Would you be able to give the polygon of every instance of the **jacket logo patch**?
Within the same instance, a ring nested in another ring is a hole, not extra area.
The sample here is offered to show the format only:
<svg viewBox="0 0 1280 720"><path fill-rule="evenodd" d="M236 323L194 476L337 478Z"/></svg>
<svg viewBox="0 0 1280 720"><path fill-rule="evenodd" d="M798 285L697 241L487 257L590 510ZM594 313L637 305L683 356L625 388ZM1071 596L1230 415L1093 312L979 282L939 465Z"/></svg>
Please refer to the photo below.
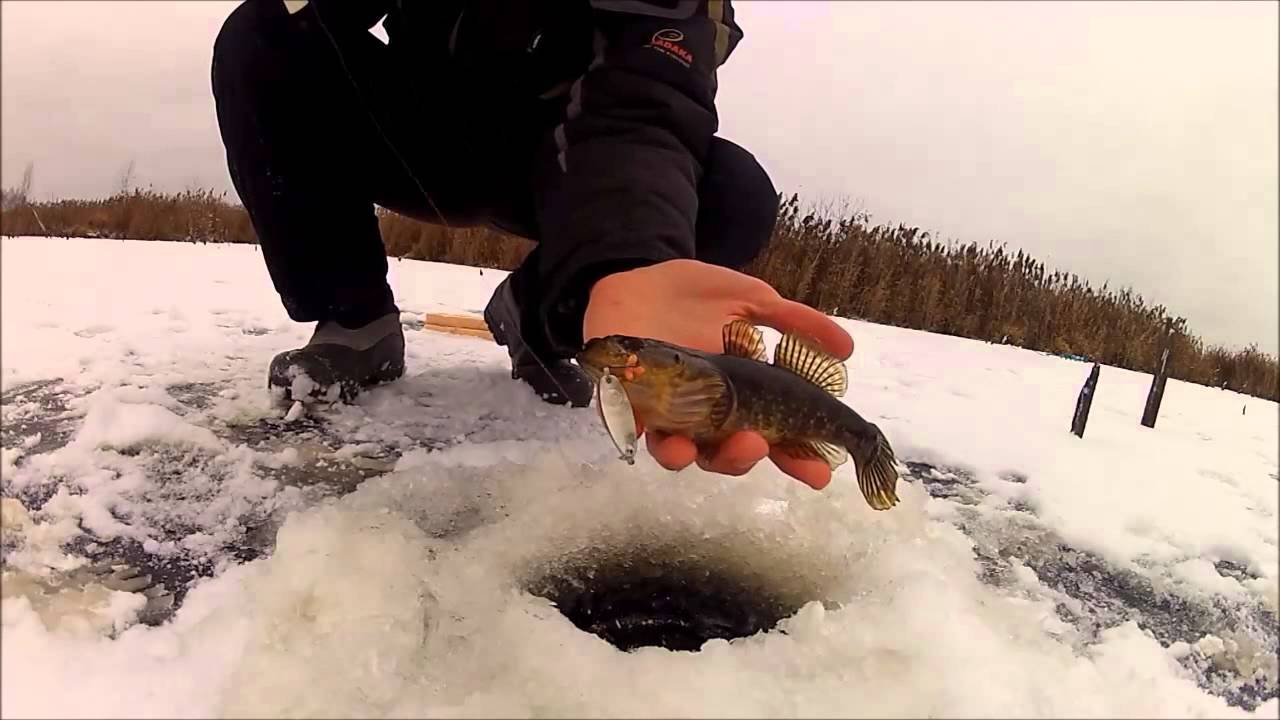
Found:
<svg viewBox="0 0 1280 720"><path fill-rule="evenodd" d="M660 51L679 62L686 67L690 67L694 59L693 54L680 44L685 38L684 33L675 29L664 29L657 32L652 36L648 47Z"/></svg>

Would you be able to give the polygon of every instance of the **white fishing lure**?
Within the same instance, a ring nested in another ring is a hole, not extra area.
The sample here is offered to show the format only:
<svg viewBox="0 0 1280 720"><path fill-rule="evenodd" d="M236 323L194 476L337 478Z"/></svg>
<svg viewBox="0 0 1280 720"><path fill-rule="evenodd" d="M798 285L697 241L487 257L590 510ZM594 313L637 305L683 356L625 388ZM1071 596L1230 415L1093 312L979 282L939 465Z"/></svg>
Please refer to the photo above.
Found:
<svg viewBox="0 0 1280 720"><path fill-rule="evenodd" d="M620 458L630 464L634 465L637 446L637 438L634 413L627 394L619 378L606 370L597 384L596 397L597 407L603 423L611 439L620 453Z"/></svg>

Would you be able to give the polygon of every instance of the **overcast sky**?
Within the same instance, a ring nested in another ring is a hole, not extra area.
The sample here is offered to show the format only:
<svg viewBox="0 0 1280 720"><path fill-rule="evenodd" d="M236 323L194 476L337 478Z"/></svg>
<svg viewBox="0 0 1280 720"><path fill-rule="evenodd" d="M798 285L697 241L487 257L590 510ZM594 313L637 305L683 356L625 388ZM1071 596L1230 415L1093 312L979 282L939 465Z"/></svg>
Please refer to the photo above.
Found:
<svg viewBox="0 0 1280 720"><path fill-rule="evenodd" d="M1209 341L1280 350L1277 158L1277 3L819 2L739 0L734 7L747 35L720 75L722 134L747 146L766 164L780 189L810 198L845 198L880 221L920 226L945 238L1025 248L1051 266L1079 273L1096 284L1126 285L1188 319L1193 330ZM176 190L190 185L230 189L208 81L212 40L233 2L2 2L0 153L3 185L16 185L27 162L34 162L37 198L108 194L132 158L138 182Z"/></svg>

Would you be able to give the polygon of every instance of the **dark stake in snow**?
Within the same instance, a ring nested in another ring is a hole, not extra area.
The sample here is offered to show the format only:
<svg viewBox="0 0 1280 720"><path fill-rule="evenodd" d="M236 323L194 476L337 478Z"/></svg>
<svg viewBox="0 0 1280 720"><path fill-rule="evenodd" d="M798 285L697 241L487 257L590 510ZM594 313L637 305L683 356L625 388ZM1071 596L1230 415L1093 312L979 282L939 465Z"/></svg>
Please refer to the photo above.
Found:
<svg viewBox="0 0 1280 720"><path fill-rule="evenodd" d="M1075 411L1072 421L1071 432L1078 437L1083 437L1084 432L1090 410L1093 397L1099 377L1100 366L1095 363L1079 394Z"/></svg>
<svg viewBox="0 0 1280 720"><path fill-rule="evenodd" d="M1162 354L1160 365L1153 378L1147 399L1141 423L1144 427L1154 428L1162 400L1168 376L1168 363L1169 351L1167 347Z"/></svg>

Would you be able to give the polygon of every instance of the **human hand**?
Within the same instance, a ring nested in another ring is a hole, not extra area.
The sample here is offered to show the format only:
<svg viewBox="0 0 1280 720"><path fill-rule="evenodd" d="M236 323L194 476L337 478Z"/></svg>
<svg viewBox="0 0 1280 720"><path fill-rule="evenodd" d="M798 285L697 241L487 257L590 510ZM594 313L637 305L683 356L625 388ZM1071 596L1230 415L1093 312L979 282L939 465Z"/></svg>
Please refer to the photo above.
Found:
<svg viewBox="0 0 1280 720"><path fill-rule="evenodd" d="M849 334L825 314L801 303L785 299L766 282L740 272L694 260L679 259L606 276L594 284L583 320L583 340L615 334L652 338L708 352L723 353L722 326L738 319L807 337L827 353L846 361L855 347ZM760 434L744 430L728 437L709 457L700 456L694 443L687 437L647 431L638 426L654 459L666 469L679 470L695 462L706 471L742 476L767 456L779 469L816 490L830 483L831 469L820 459L794 458L770 447Z"/></svg>

